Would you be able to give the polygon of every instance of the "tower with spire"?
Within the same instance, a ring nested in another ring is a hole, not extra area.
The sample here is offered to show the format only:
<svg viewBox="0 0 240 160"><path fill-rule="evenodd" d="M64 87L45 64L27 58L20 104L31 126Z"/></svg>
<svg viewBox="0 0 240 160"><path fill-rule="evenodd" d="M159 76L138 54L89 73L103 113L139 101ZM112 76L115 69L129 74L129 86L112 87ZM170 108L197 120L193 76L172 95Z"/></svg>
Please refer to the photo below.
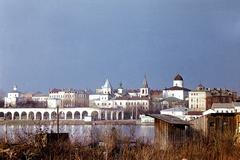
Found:
<svg viewBox="0 0 240 160"><path fill-rule="evenodd" d="M149 89L147 79L145 74L142 86L140 89L140 97L145 97L149 96Z"/></svg>
<svg viewBox="0 0 240 160"><path fill-rule="evenodd" d="M112 94L112 86L109 80L107 78L103 86L101 87L103 95L104 94Z"/></svg>

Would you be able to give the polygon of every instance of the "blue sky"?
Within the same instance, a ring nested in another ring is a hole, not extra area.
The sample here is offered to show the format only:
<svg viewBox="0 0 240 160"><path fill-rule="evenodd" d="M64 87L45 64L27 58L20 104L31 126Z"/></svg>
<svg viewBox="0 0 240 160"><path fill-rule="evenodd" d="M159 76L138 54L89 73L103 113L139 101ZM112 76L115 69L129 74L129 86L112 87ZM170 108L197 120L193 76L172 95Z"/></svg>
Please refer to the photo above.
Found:
<svg viewBox="0 0 240 160"><path fill-rule="evenodd" d="M52 0L46 1L34 0L0 0L0 89L8 91L15 83L21 89L27 91L46 91L50 88L56 87L61 88L89 88L93 89L102 85L107 77L116 88L121 80L126 88L140 88L145 72L151 88L164 88L172 85L172 79L178 73L182 74L186 87L193 88L200 83L208 87L220 87L234 89L240 91L240 76L239 72L240 64L240 0L234 0L145 0Z"/></svg>

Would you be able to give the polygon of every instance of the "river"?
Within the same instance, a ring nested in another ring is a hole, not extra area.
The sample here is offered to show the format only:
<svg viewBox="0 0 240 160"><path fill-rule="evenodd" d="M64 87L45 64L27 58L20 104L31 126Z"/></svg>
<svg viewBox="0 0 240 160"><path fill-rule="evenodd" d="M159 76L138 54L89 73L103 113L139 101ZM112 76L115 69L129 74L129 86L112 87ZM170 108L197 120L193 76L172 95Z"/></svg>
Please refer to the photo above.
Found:
<svg viewBox="0 0 240 160"><path fill-rule="evenodd" d="M116 132L122 136L127 136L132 138L133 139L139 139L139 138L145 141L146 142L153 142L154 136L154 126L144 125L60 125L59 129L60 133L69 133L71 141L73 142L88 143L91 141L91 137L101 137L106 134L110 132L113 127L119 132ZM48 133L57 131L57 126L55 125L0 125L0 138L4 138L7 137L8 141L13 142L14 142L20 139L19 138L23 137L27 137L27 135L32 135L36 133L43 132L48 132Z"/></svg>

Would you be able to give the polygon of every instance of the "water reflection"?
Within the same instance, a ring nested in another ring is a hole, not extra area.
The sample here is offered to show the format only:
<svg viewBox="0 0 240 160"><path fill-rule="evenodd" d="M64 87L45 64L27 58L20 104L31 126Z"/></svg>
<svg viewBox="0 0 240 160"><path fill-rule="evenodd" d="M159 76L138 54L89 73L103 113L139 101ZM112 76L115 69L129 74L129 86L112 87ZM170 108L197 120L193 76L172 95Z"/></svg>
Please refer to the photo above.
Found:
<svg viewBox="0 0 240 160"><path fill-rule="evenodd" d="M84 142L89 142L91 139L91 137L95 137L99 138L102 135L111 131L112 127L115 127L121 136L125 136L132 137L132 139L142 138L145 141L153 142L154 134L154 126L131 125L60 125L59 129L61 133L67 132L70 136L71 141L83 143ZM0 138L5 138L6 136L8 140L12 142L16 141L17 138L32 135L36 133L43 132L48 132L48 133L57 131L57 126L55 125L7 125L9 126L4 125L0 125Z"/></svg>

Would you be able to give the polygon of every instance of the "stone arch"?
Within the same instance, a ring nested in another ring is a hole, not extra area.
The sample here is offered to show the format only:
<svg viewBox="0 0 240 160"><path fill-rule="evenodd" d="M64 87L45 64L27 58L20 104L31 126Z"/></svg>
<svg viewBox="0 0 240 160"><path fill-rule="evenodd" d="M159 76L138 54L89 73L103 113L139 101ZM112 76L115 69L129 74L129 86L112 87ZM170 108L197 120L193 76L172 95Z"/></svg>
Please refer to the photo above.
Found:
<svg viewBox="0 0 240 160"><path fill-rule="evenodd" d="M12 120L12 113L11 112L7 112L5 115L6 120Z"/></svg>
<svg viewBox="0 0 240 160"><path fill-rule="evenodd" d="M65 114L62 110L60 113L59 111L59 119L65 119Z"/></svg>
<svg viewBox="0 0 240 160"><path fill-rule="evenodd" d="M107 111L107 120L111 120L111 111Z"/></svg>
<svg viewBox="0 0 240 160"><path fill-rule="evenodd" d="M26 120L27 118L27 113L26 112L22 112L21 114L21 118L22 120Z"/></svg>
<svg viewBox="0 0 240 160"><path fill-rule="evenodd" d="M96 111L92 111L91 116L92 121L94 121L98 120L99 113Z"/></svg>
<svg viewBox="0 0 240 160"><path fill-rule="evenodd" d="M88 117L88 112L87 111L83 111L82 114L82 119L84 119L87 115Z"/></svg>
<svg viewBox="0 0 240 160"><path fill-rule="evenodd" d="M68 111L66 114L66 119L73 119L72 114L72 112Z"/></svg>
<svg viewBox="0 0 240 160"><path fill-rule="evenodd" d="M4 119L5 117L4 116L4 112L0 112L0 119Z"/></svg>
<svg viewBox="0 0 240 160"><path fill-rule="evenodd" d="M117 113L118 115L118 119L121 120L122 120L122 112Z"/></svg>
<svg viewBox="0 0 240 160"><path fill-rule="evenodd" d="M36 120L42 120L42 113L41 112L37 112L36 115Z"/></svg>
<svg viewBox="0 0 240 160"><path fill-rule="evenodd" d="M48 112L44 112L43 116L43 120L44 119L48 120L49 118L49 113Z"/></svg>
<svg viewBox="0 0 240 160"><path fill-rule="evenodd" d="M54 110L51 114L51 119L57 119L57 114Z"/></svg>
<svg viewBox="0 0 240 160"><path fill-rule="evenodd" d="M76 111L74 114L74 119L80 119L80 112Z"/></svg>
<svg viewBox="0 0 240 160"><path fill-rule="evenodd" d="M118 114L114 111L112 111L112 120L116 120L117 119L117 115L115 114Z"/></svg>
<svg viewBox="0 0 240 160"><path fill-rule="evenodd" d="M19 120L20 119L19 115L20 116L18 112L14 112L13 119L15 120Z"/></svg>
<svg viewBox="0 0 240 160"><path fill-rule="evenodd" d="M33 112L29 112L28 117L29 120L34 120L34 113Z"/></svg>
<svg viewBox="0 0 240 160"><path fill-rule="evenodd" d="M101 114L101 120L105 120L105 111L102 111Z"/></svg>

